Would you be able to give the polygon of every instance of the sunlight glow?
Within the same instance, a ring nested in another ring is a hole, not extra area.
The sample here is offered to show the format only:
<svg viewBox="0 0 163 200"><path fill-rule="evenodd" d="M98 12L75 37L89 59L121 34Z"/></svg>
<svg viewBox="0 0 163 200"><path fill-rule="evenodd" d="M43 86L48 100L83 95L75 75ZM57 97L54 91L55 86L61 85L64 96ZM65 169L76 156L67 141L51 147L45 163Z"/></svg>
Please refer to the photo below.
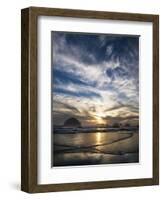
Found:
<svg viewBox="0 0 163 200"><path fill-rule="evenodd" d="M101 117L99 116L94 117L96 118L96 123L99 124L105 124L105 120Z"/></svg>
<svg viewBox="0 0 163 200"><path fill-rule="evenodd" d="M101 142L101 138L102 140L101 135L101 134L102 133L98 132L96 134L96 139L98 144L102 143Z"/></svg>

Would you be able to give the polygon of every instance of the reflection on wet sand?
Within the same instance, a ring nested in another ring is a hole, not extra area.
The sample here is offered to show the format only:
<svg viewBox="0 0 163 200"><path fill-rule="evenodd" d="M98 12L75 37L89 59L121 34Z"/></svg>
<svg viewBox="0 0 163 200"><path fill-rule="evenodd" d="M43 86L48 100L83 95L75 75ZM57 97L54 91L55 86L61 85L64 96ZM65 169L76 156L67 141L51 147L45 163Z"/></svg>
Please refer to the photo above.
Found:
<svg viewBox="0 0 163 200"><path fill-rule="evenodd" d="M53 139L53 166L62 166L83 165L109 164L118 163L126 163L139 162L139 136L138 131L112 131L110 132L98 132L92 133L58 134L54 134Z"/></svg>

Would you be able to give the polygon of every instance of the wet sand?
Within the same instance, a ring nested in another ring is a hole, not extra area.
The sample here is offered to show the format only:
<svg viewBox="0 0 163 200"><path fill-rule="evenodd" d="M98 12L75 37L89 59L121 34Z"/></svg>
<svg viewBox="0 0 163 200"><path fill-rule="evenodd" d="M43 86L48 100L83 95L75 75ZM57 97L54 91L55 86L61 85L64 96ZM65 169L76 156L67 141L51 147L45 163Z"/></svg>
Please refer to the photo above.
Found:
<svg viewBox="0 0 163 200"><path fill-rule="evenodd" d="M55 132L53 135L53 166L70 166L77 165L75 166L86 165L111 164L118 163L132 163L139 162L139 136L138 131L111 131L107 132L103 132L83 133L73 133L68 134L62 133L56 134Z"/></svg>

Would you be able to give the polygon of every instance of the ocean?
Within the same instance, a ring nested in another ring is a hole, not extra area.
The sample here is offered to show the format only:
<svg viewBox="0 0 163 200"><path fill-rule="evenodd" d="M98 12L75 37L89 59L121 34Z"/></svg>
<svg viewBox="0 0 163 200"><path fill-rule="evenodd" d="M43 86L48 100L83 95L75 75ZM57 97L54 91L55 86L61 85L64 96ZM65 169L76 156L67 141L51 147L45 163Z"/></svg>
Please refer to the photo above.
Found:
<svg viewBox="0 0 163 200"><path fill-rule="evenodd" d="M138 130L133 129L129 130L125 130L117 129L115 130L111 129L111 130L99 128L86 130L81 128L77 130L71 129L62 129L58 132L54 132L53 135L52 163L53 167L66 166L75 166L92 165L107 164L130 163L134 163L139 162L139 134Z"/></svg>

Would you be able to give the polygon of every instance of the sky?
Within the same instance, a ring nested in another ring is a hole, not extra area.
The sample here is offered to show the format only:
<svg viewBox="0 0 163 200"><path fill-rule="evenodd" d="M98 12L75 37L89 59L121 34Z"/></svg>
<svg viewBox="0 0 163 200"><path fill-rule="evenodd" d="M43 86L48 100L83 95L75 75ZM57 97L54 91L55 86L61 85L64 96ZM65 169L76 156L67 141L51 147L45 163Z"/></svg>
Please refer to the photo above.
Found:
<svg viewBox="0 0 163 200"><path fill-rule="evenodd" d="M139 36L115 35L94 34L82 33L52 32L52 92L53 106L52 104L53 122L54 125L62 125L69 117L74 117L80 121L83 126L97 126L103 124L108 125L112 125L116 123L138 125L139 117Z"/></svg>

